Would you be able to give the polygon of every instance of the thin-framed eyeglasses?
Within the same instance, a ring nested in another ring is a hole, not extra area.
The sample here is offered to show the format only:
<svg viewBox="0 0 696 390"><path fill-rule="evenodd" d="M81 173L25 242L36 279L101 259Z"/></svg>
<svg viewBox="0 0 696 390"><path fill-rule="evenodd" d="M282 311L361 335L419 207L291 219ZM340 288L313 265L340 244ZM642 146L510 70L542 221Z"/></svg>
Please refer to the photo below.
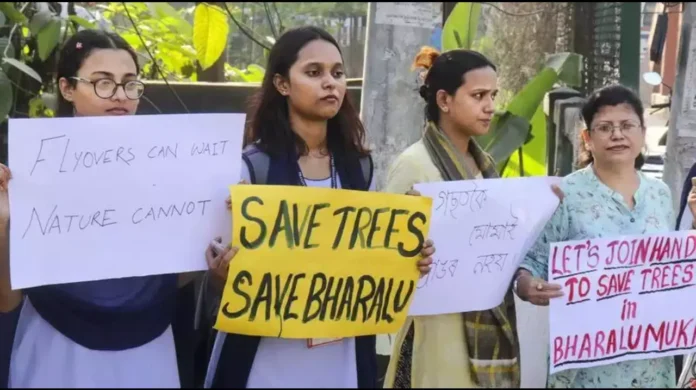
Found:
<svg viewBox="0 0 696 390"><path fill-rule="evenodd" d="M630 121L623 121L619 126L615 126L611 123L605 122L598 124L591 129L595 132L600 136L608 138L612 135L615 129L619 130L621 134L625 135L629 135L637 133L642 127L639 123L634 122Z"/></svg>
<svg viewBox="0 0 696 390"><path fill-rule="evenodd" d="M95 94L102 99L110 99L115 95L118 87L122 87L127 98L131 100L137 100L144 94L145 84L138 80L132 80L122 83L117 83L112 79L108 78L104 78L96 80L91 80L79 77L72 77L72 79L83 82L89 83L93 85Z"/></svg>

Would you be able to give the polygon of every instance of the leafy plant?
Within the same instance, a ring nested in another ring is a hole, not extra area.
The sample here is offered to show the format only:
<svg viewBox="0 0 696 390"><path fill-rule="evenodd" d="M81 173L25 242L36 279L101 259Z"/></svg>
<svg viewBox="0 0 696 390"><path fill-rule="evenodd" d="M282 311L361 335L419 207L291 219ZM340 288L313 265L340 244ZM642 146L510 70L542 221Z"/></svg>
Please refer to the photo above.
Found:
<svg viewBox="0 0 696 390"><path fill-rule="evenodd" d="M448 17L443 28L442 37L442 46L443 52L460 48L470 49L476 34L481 12L481 3L458 3Z"/></svg>
<svg viewBox="0 0 696 390"><path fill-rule="evenodd" d="M559 82L574 86L579 84L582 60L580 55L573 53L557 53L548 57L544 68L535 76L494 115L488 134L476 138L482 147L499 163L499 170L503 176L546 175L546 121L542 103L546 94ZM484 37L476 43L474 40L480 14L480 3L458 3L448 18L443 29L442 42L443 50L450 50L460 48L472 48L491 47L492 42Z"/></svg>
<svg viewBox="0 0 696 390"><path fill-rule="evenodd" d="M197 59L203 70L210 68L220 57L224 51L229 31L228 18L224 11L219 7L202 3L196 6L194 17L193 41L197 54Z"/></svg>
<svg viewBox="0 0 696 390"><path fill-rule="evenodd" d="M3 30L7 35L0 37L0 124L12 113L21 111L30 116L34 113L51 116L53 111L46 108L31 110L29 102L33 97L43 104L42 95L52 93L51 76L55 61L54 53L63 39L68 36L68 32L75 30L75 25L63 19L45 3L24 3L20 9L13 2L0 3L0 10L4 24ZM34 108L39 106L35 103Z"/></svg>

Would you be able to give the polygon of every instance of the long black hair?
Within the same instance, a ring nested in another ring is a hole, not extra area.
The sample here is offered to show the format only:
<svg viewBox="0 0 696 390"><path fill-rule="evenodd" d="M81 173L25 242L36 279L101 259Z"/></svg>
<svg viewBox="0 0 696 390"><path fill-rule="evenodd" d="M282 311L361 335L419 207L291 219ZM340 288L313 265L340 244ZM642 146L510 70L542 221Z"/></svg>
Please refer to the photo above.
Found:
<svg viewBox="0 0 696 390"><path fill-rule="evenodd" d="M314 40L321 40L331 43L341 52L339 45L329 33L320 28L309 26L288 30L278 39L270 51L265 74L260 89L251 99L245 138L245 146L255 142L257 147L271 156L282 156L288 154L288 148L296 147L292 154L304 155L309 151L304 140L292 130L289 119L287 98L279 93L274 84L274 78L277 73L288 80L290 67L296 62L301 49ZM357 112L347 93L338 113L327 122L327 145L332 153L348 156L366 156L369 152L364 144L366 132Z"/></svg>
<svg viewBox="0 0 696 390"><path fill-rule="evenodd" d="M138 75L140 72L136 51L119 35L114 33L96 29L85 29L77 32L68 39L63 46L59 54L58 67L56 77L56 85L59 86L59 82L61 78L65 78L74 88L77 82L71 77L75 77L85 61L94 49L121 49L127 51L134 60ZM68 117L73 116L74 112L73 104L63 98L59 90L57 93L58 105L56 116L61 117Z"/></svg>

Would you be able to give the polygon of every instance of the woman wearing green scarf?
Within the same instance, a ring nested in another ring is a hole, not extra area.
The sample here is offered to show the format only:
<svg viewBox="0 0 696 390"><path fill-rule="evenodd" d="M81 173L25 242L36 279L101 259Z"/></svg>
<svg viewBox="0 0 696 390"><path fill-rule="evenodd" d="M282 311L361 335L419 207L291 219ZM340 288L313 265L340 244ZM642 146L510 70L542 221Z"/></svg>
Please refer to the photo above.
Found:
<svg viewBox="0 0 696 390"><path fill-rule="evenodd" d="M498 91L496 67L480 53L467 50L454 50L439 54L435 49L424 47L416 57L413 68L423 68L427 71L420 93L426 102L426 126L423 138L405 150L393 163L387 181L386 192L405 193L416 183L462 180L498 177L494 161L478 145L472 137L487 134L494 111L494 100ZM432 316L410 317L395 339L394 348L385 380L385 388L473 388L477 387L496 388L520 388L519 350L515 320L514 298L510 290L502 304L492 310Z"/></svg>

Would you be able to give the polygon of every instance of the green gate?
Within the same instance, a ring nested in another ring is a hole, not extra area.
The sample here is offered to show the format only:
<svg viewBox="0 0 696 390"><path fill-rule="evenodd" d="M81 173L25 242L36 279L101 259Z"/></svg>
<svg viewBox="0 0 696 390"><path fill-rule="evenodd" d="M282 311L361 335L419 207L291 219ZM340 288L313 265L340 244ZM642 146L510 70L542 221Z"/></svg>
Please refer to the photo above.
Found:
<svg viewBox="0 0 696 390"><path fill-rule="evenodd" d="M620 83L637 91L639 90L640 70L640 40L641 2L609 2L579 3L570 3L573 8L574 22L574 51L583 55L585 63L583 78L582 92L586 95L594 90L613 83Z"/></svg>

